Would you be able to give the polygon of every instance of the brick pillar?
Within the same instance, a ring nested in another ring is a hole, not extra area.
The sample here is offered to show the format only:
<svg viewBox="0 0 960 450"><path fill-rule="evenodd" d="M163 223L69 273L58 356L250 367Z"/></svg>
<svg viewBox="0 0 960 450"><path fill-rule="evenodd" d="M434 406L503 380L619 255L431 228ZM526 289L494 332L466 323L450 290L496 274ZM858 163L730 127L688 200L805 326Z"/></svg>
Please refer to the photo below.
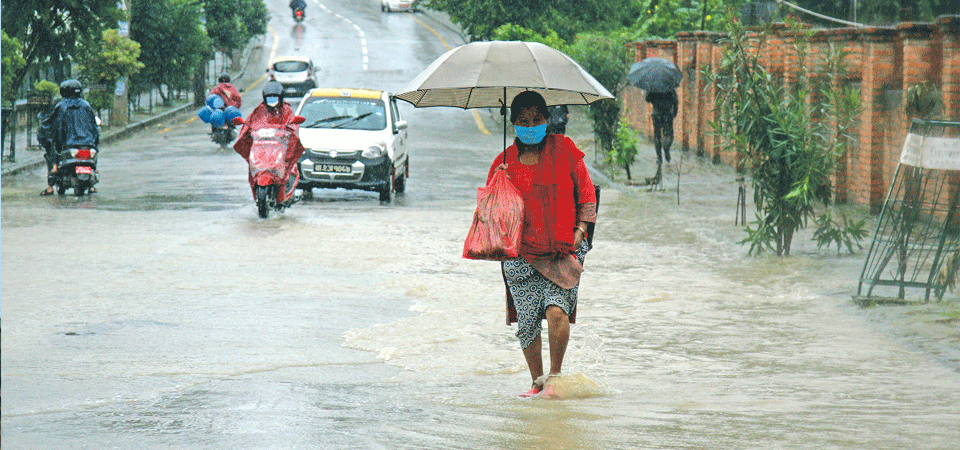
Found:
<svg viewBox="0 0 960 450"><path fill-rule="evenodd" d="M846 72L846 77L835 79L832 84L833 88L838 91L848 87L853 83L860 83L862 68L862 50L858 39L859 33L855 28L836 29L830 35L828 42L835 46L838 51L849 52L844 60ZM849 136L847 143L847 151L841 155L838 161L836 173L833 178L834 192L834 202L840 204L844 204L850 202L850 186L852 182L850 175L850 155L857 152L859 140L858 130L854 128L856 123L847 132Z"/></svg>
<svg viewBox="0 0 960 450"><path fill-rule="evenodd" d="M689 150L695 142L695 125L696 100L698 93L696 87L700 76L696 53L697 43L691 32L678 33L677 65L684 74L684 79L678 92L679 110L674 129L675 137L675 145L685 152Z"/></svg>
<svg viewBox="0 0 960 450"><path fill-rule="evenodd" d="M851 175L854 180L853 193L854 202L869 205L873 213L879 213L885 196L883 180L884 128L890 126L883 103L884 90L893 85L895 79L896 31L884 28L872 28L863 32L861 39L863 43L862 104L859 151L850 161Z"/></svg>
<svg viewBox="0 0 960 450"><path fill-rule="evenodd" d="M704 141L704 150L710 156L715 164L722 162L722 157L719 144L723 137L717 136L711 127L710 122L716 120L714 105L717 95L717 90L716 85L710 84L705 90L703 95L706 106L702 120L702 126L708 133ZM719 41L722 35L715 33L710 33L709 37L711 45L710 50L711 59L709 60L711 67L720 67L724 50L724 46Z"/></svg>
<svg viewBox="0 0 960 450"><path fill-rule="evenodd" d="M697 156L704 156L707 151L705 142L711 132L708 120L709 115L713 108L713 97L707 98L707 83L704 77L698 77L695 87L698 94L694 99L693 109L695 123L692 123L693 140L691 142ZM694 32L693 34L696 39L696 52L695 56L699 67L713 64L713 41L709 32Z"/></svg>
<svg viewBox="0 0 960 450"><path fill-rule="evenodd" d="M943 100L943 118L954 121L960 121L960 14L950 16L940 16L937 21L941 39L940 41L941 51L942 70L940 76L940 89Z"/></svg>

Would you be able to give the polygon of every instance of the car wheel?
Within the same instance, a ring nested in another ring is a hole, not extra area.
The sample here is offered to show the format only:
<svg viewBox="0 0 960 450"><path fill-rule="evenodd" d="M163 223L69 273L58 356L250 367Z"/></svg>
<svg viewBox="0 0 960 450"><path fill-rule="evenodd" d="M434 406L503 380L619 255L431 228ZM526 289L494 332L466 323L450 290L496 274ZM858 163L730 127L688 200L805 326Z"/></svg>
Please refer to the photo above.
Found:
<svg viewBox="0 0 960 450"><path fill-rule="evenodd" d="M388 172L387 182L386 185L379 190L379 197L381 203L390 203L395 183L393 170L392 166Z"/></svg>
<svg viewBox="0 0 960 450"><path fill-rule="evenodd" d="M399 194L404 192L405 190L406 174L406 170L397 175L394 184L394 192ZM406 163L409 164L409 161ZM409 166L404 166L407 167Z"/></svg>

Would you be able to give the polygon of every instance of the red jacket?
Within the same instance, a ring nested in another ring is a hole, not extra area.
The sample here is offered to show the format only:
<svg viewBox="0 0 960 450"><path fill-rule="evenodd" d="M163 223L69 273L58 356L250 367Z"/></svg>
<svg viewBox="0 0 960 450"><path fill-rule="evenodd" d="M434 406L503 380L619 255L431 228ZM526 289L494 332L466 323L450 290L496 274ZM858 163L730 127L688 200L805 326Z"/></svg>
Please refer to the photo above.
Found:
<svg viewBox="0 0 960 450"><path fill-rule="evenodd" d="M273 127L290 130L292 135L285 158L288 167L295 167L305 149L299 139L299 124L291 123L295 115L289 103L283 102L282 106L272 112L261 102L248 117L240 130L238 138L234 146L235 151L248 161L253 141L252 131L257 129Z"/></svg>
<svg viewBox="0 0 960 450"><path fill-rule="evenodd" d="M228 82L222 82L213 88L210 93L218 95L222 97L226 106L233 106L239 108L241 105L242 101L239 93L235 86Z"/></svg>
<svg viewBox="0 0 960 450"><path fill-rule="evenodd" d="M596 197L594 188L583 159L584 155L569 138L563 135L550 134L545 138L544 149L537 164L528 166L519 162L516 141L505 150L508 174L511 181L524 198L524 223L519 253L528 261L541 257L555 257L573 254L574 229L578 221L596 222ZM492 163L488 176L489 182L497 166L504 162L503 152Z"/></svg>

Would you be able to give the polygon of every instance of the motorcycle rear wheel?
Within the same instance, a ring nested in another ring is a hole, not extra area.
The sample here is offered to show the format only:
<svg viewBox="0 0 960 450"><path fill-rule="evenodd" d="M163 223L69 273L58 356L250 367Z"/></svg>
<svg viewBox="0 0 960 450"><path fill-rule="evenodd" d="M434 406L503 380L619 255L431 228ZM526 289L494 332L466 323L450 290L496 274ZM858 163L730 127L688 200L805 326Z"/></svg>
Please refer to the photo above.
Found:
<svg viewBox="0 0 960 450"><path fill-rule="evenodd" d="M258 210L259 217L262 219L266 219L269 214L269 207L270 191L269 187L265 186L257 186L256 191L256 202Z"/></svg>

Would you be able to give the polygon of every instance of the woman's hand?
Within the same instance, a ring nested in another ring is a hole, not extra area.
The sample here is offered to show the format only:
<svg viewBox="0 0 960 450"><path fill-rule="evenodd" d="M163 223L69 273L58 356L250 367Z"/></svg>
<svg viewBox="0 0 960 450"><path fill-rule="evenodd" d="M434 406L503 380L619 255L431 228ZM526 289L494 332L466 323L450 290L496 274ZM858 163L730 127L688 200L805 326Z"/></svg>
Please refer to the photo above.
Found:
<svg viewBox="0 0 960 450"><path fill-rule="evenodd" d="M578 250L583 241L586 237L587 222L578 222L574 230L574 251Z"/></svg>
<svg viewBox="0 0 960 450"><path fill-rule="evenodd" d="M501 164L497 166L494 170L495 172L501 170L505 171L506 174L508 179L510 179L510 177L509 173L506 172L508 165L505 163L501 163Z"/></svg>

